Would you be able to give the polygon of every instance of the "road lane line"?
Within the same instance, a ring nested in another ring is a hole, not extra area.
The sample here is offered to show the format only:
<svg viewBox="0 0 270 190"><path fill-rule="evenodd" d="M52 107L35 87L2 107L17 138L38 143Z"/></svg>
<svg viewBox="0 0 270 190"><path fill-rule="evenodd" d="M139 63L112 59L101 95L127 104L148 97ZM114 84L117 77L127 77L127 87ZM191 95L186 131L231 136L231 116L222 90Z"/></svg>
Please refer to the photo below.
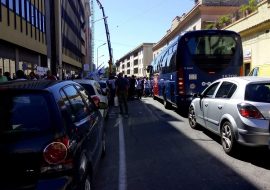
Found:
<svg viewBox="0 0 270 190"><path fill-rule="evenodd" d="M126 190L126 185L127 187L126 180L126 159L125 146L124 133L123 124L123 120L121 116L119 114L118 118L119 128L119 190Z"/></svg>

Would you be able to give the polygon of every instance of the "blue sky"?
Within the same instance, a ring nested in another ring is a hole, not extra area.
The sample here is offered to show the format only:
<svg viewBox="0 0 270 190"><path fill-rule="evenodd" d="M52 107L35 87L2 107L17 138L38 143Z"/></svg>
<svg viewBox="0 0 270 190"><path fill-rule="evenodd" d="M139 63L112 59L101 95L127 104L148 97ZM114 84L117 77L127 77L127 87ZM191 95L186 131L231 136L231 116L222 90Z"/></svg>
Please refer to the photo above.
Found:
<svg viewBox="0 0 270 190"><path fill-rule="evenodd" d="M170 27L173 19L178 15L189 12L194 5L194 0L117 0L100 0L104 8L107 19L110 36L111 45L113 50L113 56L114 62L138 46L143 43L157 43L166 33L166 32ZM98 20L102 18L102 11L97 5L96 1L94 0L94 18L97 22L94 23L94 63L97 63L97 48L98 46L98 65L104 64L107 68L109 57L108 48L107 44L103 46L99 46L107 42L107 40L105 31L104 20Z"/></svg>

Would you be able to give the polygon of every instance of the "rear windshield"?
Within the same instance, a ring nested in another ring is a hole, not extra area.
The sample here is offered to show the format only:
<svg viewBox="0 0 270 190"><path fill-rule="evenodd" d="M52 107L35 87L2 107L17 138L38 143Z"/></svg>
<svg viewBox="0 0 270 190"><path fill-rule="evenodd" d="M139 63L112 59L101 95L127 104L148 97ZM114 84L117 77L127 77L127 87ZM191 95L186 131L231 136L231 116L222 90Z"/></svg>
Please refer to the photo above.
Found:
<svg viewBox="0 0 270 190"><path fill-rule="evenodd" d="M263 84L253 84L247 85L245 95L245 100L257 102L268 103L270 103L270 83L265 83Z"/></svg>
<svg viewBox="0 0 270 190"><path fill-rule="evenodd" d="M82 86L86 89L90 96L91 95L95 95L95 92L93 87L91 86L93 85L85 84L81 84L81 86Z"/></svg>
<svg viewBox="0 0 270 190"><path fill-rule="evenodd" d="M99 82L99 83L101 87L102 88L106 88L106 86L107 88L106 83L102 82Z"/></svg>
<svg viewBox="0 0 270 190"><path fill-rule="evenodd" d="M0 135L7 134L24 132L33 131L44 131L50 128L50 117L49 113L48 104L44 95L40 94L15 94L5 93L1 92L0 97Z"/></svg>

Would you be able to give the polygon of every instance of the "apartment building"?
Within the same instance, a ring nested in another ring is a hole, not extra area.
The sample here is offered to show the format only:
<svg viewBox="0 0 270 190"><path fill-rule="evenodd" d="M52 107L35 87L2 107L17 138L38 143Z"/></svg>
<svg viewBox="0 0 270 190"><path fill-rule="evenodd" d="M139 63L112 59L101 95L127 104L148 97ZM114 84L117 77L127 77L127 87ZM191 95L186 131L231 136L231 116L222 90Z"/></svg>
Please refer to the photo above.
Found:
<svg viewBox="0 0 270 190"><path fill-rule="evenodd" d="M158 43L156 43L153 48L153 57L155 57L167 46L170 41L183 32L187 31L194 30L204 29L208 24L215 23L218 18L223 15L228 15L233 13L238 10L239 6L248 2L248 0L237 0L239 1L231 0L195 0L195 6L187 13L180 16L176 16L172 23L171 27Z"/></svg>
<svg viewBox="0 0 270 190"><path fill-rule="evenodd" d="M89 5L86 0L72 1L74 0L1 0L0 7L0 67L4 72L8 71L13 75L17 69L23 69L27 75L31 71L37 71L38 68L44 68L44 71L51 69L54 74L62 78L62 74L68 75L81 73L83 66L87 61L89 56L88 49L89 23L86 19L90 16Z"/></svg>
<svg viewBox="0 0 270 190"><path fill-rule="evenodd" d="M147 73L146 68L151 62L153 58L153 54L152 50L154 43L143 43L131 51L129 52L118 60L116 62L116 72L119 73L121 72L125 74L124 75L130 76L134 75L138 77L142 77L147 76Z"/></svg>
<svg viewBox="0 0 270 190"><path fill-rule="evenodd" d="M270 46L270 0L262 0L257 4L257 9L253 12L249 14L239 18L238 20L233 18L234 22L222 29L232 30L237 32L241 35L243 44L243 53L244 61L243 59L244 67L244 74L247 75L250 71L252 69L256 67L263 67L268 68L264 75L266 76L270 76L270 56L269 52Z"/></svg>
<svg viewBox="0 0 270 190"><path fill-rule="evenodd" d="M45 19L45 0L22 0L18 1L12 0L1 0L0 7L0 68L5 72L9 72L13 74L19 69L23 69L27 73L34 69L38 66L47 66L47 46L46 42Z"/></svg>

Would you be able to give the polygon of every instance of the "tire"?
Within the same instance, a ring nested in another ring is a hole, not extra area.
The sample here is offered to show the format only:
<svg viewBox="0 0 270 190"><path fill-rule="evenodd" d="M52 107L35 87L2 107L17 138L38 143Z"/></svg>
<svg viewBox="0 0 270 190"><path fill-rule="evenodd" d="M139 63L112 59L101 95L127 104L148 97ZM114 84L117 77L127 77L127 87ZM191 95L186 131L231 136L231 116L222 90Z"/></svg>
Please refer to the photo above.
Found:
<svg viewBox="0 0 270 190"><path fill-rule="evenodd" d="M198 128L198 123L196 121L195 111L193 106L192 105L189 109L188 118L189 124L191 128L196 129Z"/></svg>
<svg viewBox="0 0 270 190"><path fill-rule="evenodd" d="M153 95L153 100L157 100L156 96Z"/></svg>
<svg viewBox="0 0 270 190"><path fill-rule="evenodd" d="M92 183L90 175L87 175L83 182L82 186L80 190L91 190L92 188Z"/></svg>
<svg viewBox="0 0 270 190"><path fill-rule="evenodd" d="M230 122L227 121L222 125L221 130L221 141L223 149L228 155L232 155L236 151L237 147L237 143L235 137L232 126Z"/></svg>
<svg viewBox="0 0 270 190"><path fill-rule="evenodd" d="M106 136L104 132L102 140L102 150L101 157L104 158L106 154Z"/></svg>

